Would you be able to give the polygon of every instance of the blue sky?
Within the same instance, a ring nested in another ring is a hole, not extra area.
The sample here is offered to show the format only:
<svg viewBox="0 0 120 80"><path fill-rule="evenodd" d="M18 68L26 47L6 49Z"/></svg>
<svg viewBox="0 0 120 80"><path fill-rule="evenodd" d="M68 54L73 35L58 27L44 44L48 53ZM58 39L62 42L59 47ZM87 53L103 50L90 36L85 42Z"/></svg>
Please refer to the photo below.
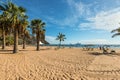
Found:
<svg viewBox="0 0 120 80"><path fill-rule="evenodd" d="M120 44L120 40L119 36L114 38L111 38L112 34L110 33L112 29L116 29L116 28L120 27L120 23L119 25L120 19L120 0L29 0L31 1L25 0L11 0L16 4L25 7L27 10L27 15L29 16L29 20L35 19L38 18L43 20L46 24L46 40L51 43L59 43L55 39L58 33L61 32L65 34L67 39L62 43L78 43L99 44Z"/></svg>

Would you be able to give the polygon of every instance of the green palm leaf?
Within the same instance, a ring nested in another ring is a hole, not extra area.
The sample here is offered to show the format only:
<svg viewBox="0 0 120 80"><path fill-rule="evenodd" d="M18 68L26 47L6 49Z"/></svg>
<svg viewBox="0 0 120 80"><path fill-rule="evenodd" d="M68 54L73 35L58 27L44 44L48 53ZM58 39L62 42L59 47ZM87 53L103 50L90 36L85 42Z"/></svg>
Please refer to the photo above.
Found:
<svg viewBox="0 0 120 80"><path fill-rule="evenodd" d="M115 33L115 34L113 34L112 38L116 37L116 36L120 35L120 27L111 31L111 33ZM116 32L116 33L115 32Z"/></svg>
<svg viewBox="0 0 120 80"><path fill-rule="evenodd" d="M111 37L114 38L116 36L120 35L120 33L116 33Z"/></svg>

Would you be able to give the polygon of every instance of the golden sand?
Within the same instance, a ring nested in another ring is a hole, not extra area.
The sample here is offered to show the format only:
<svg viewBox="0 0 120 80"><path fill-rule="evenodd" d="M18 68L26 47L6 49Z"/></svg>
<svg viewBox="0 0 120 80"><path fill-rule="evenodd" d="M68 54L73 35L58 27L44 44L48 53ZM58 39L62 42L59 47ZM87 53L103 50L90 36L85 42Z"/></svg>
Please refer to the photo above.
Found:
<svg viewBox="0 0 120 80"><path fill-rule="evenodd" d="M27 47L24 51L20 46L20 52L16 54L12 54L12 49L11 47L7 47L6 50L0 50L0 80L120 80L120 56L118 53L116 54L103 55L102 53L98 53L101 52L97 50L89 51L83 51L82 49L78 48L69 48L59 49L55 49L55 47L39 47L42 49L39 51L35 51L36 47L28 46ZM97 51L97 55L96 53Z"/></svg>

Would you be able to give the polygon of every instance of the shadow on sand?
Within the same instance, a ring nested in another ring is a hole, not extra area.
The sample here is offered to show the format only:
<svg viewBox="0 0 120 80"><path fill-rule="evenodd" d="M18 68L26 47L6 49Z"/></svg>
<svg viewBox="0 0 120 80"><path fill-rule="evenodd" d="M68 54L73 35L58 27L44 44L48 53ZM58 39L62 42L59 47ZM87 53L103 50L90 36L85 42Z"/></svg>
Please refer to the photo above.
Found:
<svg viewBox="0 0 120 80"><path fill-rule="evenodd" d="M7 50L7 49L4 50L0 49L0 54L14 54L12 49ZM21 52L30 53L26 51L38 51L35 49L29 49L25 48L27 49L20 49L18 53L23 53ZM53 50L53 48L49 48L51 47L47 48L39 48L41 49L37 52L41 51L52 50ZM59 50L57 49L56 49L54 50Z"/></svg>
<svg viewBox="0 0 120 80"><path fill-rule="evenodd" d="M51 50L51 48L45 48L43 49L39 49L42 50Z"/></svg>
<svg viewBox="0 0 120 80"><path fill-rule="evenodd" d="M106 53L106 54L98 52L88 52L89 55L93 55L97 56L104 55L112 56L115 55L120 56L120 53L112 53L114 54Z"/></svg>
<svg viewBox="0 0 120 80"><path fill-rule="evenodd" d="M13 50L0 50L0 54L13 54Z"/></svg>
<svg viewBox="0 0 120 80"><path fill-rule="evenodd" d="M103 53L95 52L88 52L88 54L97 56L101 55L105 55Z"/></svg>

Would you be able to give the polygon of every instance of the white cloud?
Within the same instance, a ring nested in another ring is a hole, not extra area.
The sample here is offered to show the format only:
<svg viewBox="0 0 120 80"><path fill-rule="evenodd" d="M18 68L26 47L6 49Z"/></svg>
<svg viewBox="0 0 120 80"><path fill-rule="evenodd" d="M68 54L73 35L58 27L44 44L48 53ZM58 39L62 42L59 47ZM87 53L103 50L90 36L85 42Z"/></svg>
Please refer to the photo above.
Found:
<svg viewBox="0 0 120 80"><path fill-rule="evenodd" d="M85 44L120 44L119 37L117 37L117 41L115 38L110 39L112 40L104 39L96 39L82 40L78 41L76 40L74 41L66 40L63 42L61 43L64 44L74 44L78 43ZM59 41L56 40L56 37L52 36L46 36L46 40L51 44L59 44Z"/></svg>
<svg viewBox="0 0 120 80"><path fill-rule="evenodd" d="M118 40L116 40L112 39L114 40L101 39L93 39L91 40L80 40L79 43L86 44L120 44L120 41Z"/></svg>
<svg viewBox="0 0 120 80"><path fill-rule="evenodd" d="M80 28L84 29L82 28L93 29L108 30L109 31L119 27L120 26L119 22L120 24L120 7L109 11L103 11L95 15L97 16L94 17L92 17L85 19L90 22L85 23L81 23L79 26L79 28Z"/></svg>
<svg viewBox="0 0 120 80"><path fill-rule="evenodd" d="M87 17L92 15L93 13L93 11L91 11L91 8L93 8L93 5L97 4L94 2L90 4L86 4L80 1L75 2L75 0L67 0L67 4L68 4L70 8L70 12L67 17L64 18L64 20L62 20L62 24L65 25L69 26L70 27L77 27L79 22L81 21L79 20L83 17ZM60 24L61 24L61 23L60 22Z"/></svg>
<svg viewBox="0 0 120 80"><path fill-rule="evenodd" d="M80 43L85 44L105 44L109 42L105 39L93 39L91 40L81 40Z"/></svg>
<svg viewBox="0 0 120 80"><path fill-rule="evenodd" d="M47 41L51 44L59 44L59 41L55 39L57 38L53 36L48 36L47 34L46 38L46 42ZM67 42L62 42L63 44Z"/></svg>
<svg viewBox="0 0 120 80"><path fill-rule="evenodd" d="M86 4L80 1L77 1L77 2L74 0L67 0L67 2L69 6L71 9L71 14L72 12L74 16L81 17L82 15L86 15L87 16L91 14L92 13L90 9L95 3L96 5L96 2L94 2L90 4Z"/></svg>
<svg viewBox="0 0 120 80"><path fill-rule="evenodd" d="M59 19L51 17L47 17L48 21L54 24L56 24L63 27L67 26L68 27L72 27L76 28L76 30L96 29L101 30L105 30L109 31L113 29L118 28L120 24L119 25L120 19L120 7L118 7L120 4L116 4L116 5L114 4L120 2L120 0L115 0L117 1L111 0L112 1L107 0L108 3L107 3L101 4L104 2L102 1L98 1L100 2L93 1L93 3L84 3L78 0L79 1L73 0L66 0L67 4L70 8L69 13L67 16L62 19L59 20ZM80 20L85 20L88 22L84 22L84 23ZM112 3L113 1L113 5L107 4L110 3ZM110 10L109 8L110 6Z"/></svg>
<svg viewBox="0 0 120 80"><path fill-rule="evenodd" d="M62 19L59 20L59 19L53 17L49 17L51 16L46 17L49 22L55 24L65 27L63 26L76 27L77 27L77 25L79 22L81 17L85 16L89 16L92 12L91 13L90 8L94 5L92 4L85 4L80 1L76 2L74 1L76 0L66 0L67 2L68 7L69 5L69 9L67 15L67 16Z"/></svg>
<svg viewBox="0 0 120 80"><path fill-rule="evenodd" d="M59 44L59 41L55 39L57 38L53 36L48 36L47 34L46 38L46 42L47 41L51 44ZM74 42L75 43L73 40L72 42L70 41L64 40L66 41L62 41L62 44L69 44Z"/></svg>
<svg viewBox="0 0 120 80"><path fill-rule="evenodd" d="M46 40L51 44L55 44L59 42L56 41L56 37L52 36L46 36Z"/></svg>

